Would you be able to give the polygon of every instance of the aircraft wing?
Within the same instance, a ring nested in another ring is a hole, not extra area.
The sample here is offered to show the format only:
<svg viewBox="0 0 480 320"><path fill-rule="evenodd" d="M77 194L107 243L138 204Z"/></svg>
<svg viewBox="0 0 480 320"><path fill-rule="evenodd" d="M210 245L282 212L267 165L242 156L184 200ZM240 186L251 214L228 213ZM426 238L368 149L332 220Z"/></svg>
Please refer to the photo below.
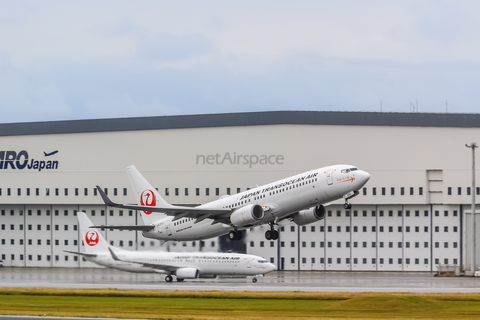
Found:
<svg viewBox="0 0 480 320"><path fill-rule="evenodd" d="M112 257L115 261L119 261L131 263L139 264L147 268L155 269L157 270L174 271L182 267L176 266L160 264L143 262L124 260L121 259L109 248L110 253Z"/></svg>
<svg viewBox="0 0 480 320"><path fill-rule="evenodd" d="M155 227L152 225L144 225L124 226L113 226L100 225L96 226L91 226L88 228L93 228L112 229L120 230L139 231L149 231L153 229Z"/></svg>
<svg viewBox="0 0 480 320"><path fill-rule="evenodd" d="M91 253L77 252L73 251L63 250L64 252L80 255L87 257L96 257L97 255L98 254Z"/></svg>
<svg viewBox="0 0 480 320"><path fill-rule="evenodd" d="M144 211L151 212L159 212L164 213L171 216L175 216L174 221L182 218L187 217L197 219L197 223L207 218L214 219L227 220L232 210L228 209L212 209L191 207L177 206L161 207L145 206L126 204L119 204L112 202L100 187L96 186L97 189L101 196L104 203L108 206L134 210Z"/></svg>

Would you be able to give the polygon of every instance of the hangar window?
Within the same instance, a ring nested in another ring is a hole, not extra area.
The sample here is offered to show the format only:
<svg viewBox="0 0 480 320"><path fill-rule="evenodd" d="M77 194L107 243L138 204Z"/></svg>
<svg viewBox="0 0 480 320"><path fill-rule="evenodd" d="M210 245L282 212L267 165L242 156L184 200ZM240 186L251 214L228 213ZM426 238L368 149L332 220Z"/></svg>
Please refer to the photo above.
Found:
<svg viewBox="0 0 480 320"><path fill-rule="evenodd" d="M424 226L424 232L428 232L428 226Z"/></svg>
<svg viewBox="0 0 480 320"><path fill-rule="evenodd" d="M402 232L402 226L398 226L398 232Z"/></svg>
<svg viewBox="0 0 480 320"><path fill-rule="evenodd" d="M64 245L67 246L68 246L68 240L64 240Z"/></svg>
<svg viewBox="0 0 480 320"><path fill-rule="evenodd" d="M367 232L367 226L363 226L362 229L363 232Z"/></svg>
<svg viewBox="0 0 480 320"><path fill-rule="evenodd" d="M11 188L7 188L7 195L10 196L11 194Z"/></svg>
<svg viewBox="0 0 480 320"><path fill-rule="evenodd" d="M438 217L439 216L439 212L437 209L435 212L435 216Z"/></svg>
<svg viewBox="0 0 480 320"><path fill-rule="evenodd" d="M384 247L384 242L379 242L379 247L382 248Z"/></svg>
<svg viewBox="0 0 480 320"><path fill-rule="evenodd" d="M458 247L458 243L457 242L453 242L453 248L457 248Z"/></svg>
<svg viewBox="0 0 480 320"><path fill-rule="evenodd" d="M57 238L55 241L55 245L59 245L59 240Z"/></svg>
<svg viewBox="0 0 480 320"><path fill-rule="evenodd" d="M447 193L448 195L452 195L452 187L448 187L447 189Z"/></svg>
<svg viewBox="0 0 480 320"><path fill-rule="evenodd" d="M400 192L402 196L405 195L405 188L403 187L402 186Z"/></svg>
<svg viewBox="0 0 480 320"><path fill-rule="evenodd" d="M41 225L37 225L37 230L40 231L41 229Z"/></svg>
<svg viewBox="0 0 480 320"><path fill-rule="evenodd" d="M88 196L88 188L84 188L84 196Z"/></svg>
<svg viewBox="0 0 480 320"><path fill-rule="evenodd" d="M315 226L311 226L311 232L315 232Z"/></svg>
<svg viewBox="0 0 480 320"><path fill-rule="evenodd" d="M405 213L405 215L406 217L410 217L410 212L408 209Z"/></svg>
<svg viewBox="0 0 480 320"><path fill-rule="evenodd" d="M68 196L68 188L64 188L64 195L67 196Z"/></svg>
<svg viewBox="0 0 480 320"><path fill-rule="evenodd" d="M376 232L376 226L372 226L372 232Z"/></svg>
<svg viewBox="0 0 480 320"><path fill-rule="evenodd" d="M444 232L448 232L448 226L444 226Z"/></svg>
<svg viewBox="0 0 480 320"><path fill-rule="evenodd" d="M46 188L46 196L49 196L50 192L50 188Z"/></svg>
<svg viewBox="0 0 480 320"><path fill-rule="evenodd" d="M402 211L398 211L398 217L402 217Z"/></svg>
<svg viewBox="0 0 480 320"><path fill-rule="evenodd" d="M346 232L350 232L350 226L346 226Z"/></svg>
<svg viewBox="0 0 480 320"><path fill-rule="evenodd" d="M353 262L354 264L358 264L358 258L354 258L353 260L355 261Z"/></svg>
<svg viewBox="0 0 480 320"><path fill-rule="evenodd" d="M200 188L196 188L196 196L200 196Z"/></svg>
<svg viewBox="0 0 480 320"><path fill-rule="evenodd" d="M320 226L320 232L324 232L324 226Z"/></svg>
<svg viewBox="0 0 480 320"><path fill-rule="evenodd" d="M384 232L384 227L382 226L380 226L379 230L380 232Z"/></svg>
<svg viewBox="0 0 480 320"><path fill-rule="evenodd" d="M123 188L123 196L127 196L127 188Z"/></svg>
<svg viewBox="0 0 480 320"><path fill-rule="evenodd" d="M32 225L30 223L28 226L28 230L32 230Z"/></svg>
<svg viewBox="0 0 480 320"><path fill-rule="evenodd" d="M341 226L337 226L337 232L341 232Z"/></svg>
<svg viewBox="0 0 480 320"><path fill-rule="evenodd" d="M406 230L404 231L409 232L410 232L410 226L406 226Z"/></svg>
<svg viewBox="0 0 480 320"><path fill-rule="evenodd" d="M175 196L178 196L179 194L179 188L175 188Z"/></svg>
<svg viewBox="0 0 480 320"><path fill-rule="evenodd" d="M393 232L393 226L389 226L389 232Z"/></svg>
<svg viewBox="0 0 480 320"><path fill-rule="evenodd" d="M365 186L363 189L363 195L366 196L367 194L367 189Z"/></svg>
<svg viewBox="0 0 480 320"><path fill-rule="evenodd" d="M41 239L37 239L37 245L41 245Z"/></svg>
<svg viewBox="0 0 480 320"><path fill-rule="evenodd" d="M476 194L479 195L480 195L480 187L476 187ZM1 194L1 188L0 190L0 196Z"/></svg>
<svg viewBox="0 0 480 320"><path fill-rule="evenodd" d="M189 195L188 190L188 188L185 188L184 190L185 196L188 196Z"/></svg>
<svg viewBox="0 0 480 320"><path fill-rule="evenodd" d="M21 196L21 188L17 188L17 195L20 196Z"/></svg>
<svg viewBox="0 0 480 320"><path fill-rule="evenodd" d="M302 232L306 232L306 226L302 226Z"/></svg>
<svg viewBox="0 0 480 320"><path fill-rule="evenodd" d="M2 194L2 188L0 188L0 197Z"/></svg>
<svg viewBox="0 0 480 320"><path fill-rule="evenodd" d="M423 187L419 187L419 195L423 195Z"/></svg>
<svg viewBox="0 0 480 320"><path fill-rule="evenodd" d="M435 232L439 232L439 226L435 226Z"/></svg>
<svg viewBox="0 0 480 320"><path fill-rule="evenodd" d="M10 230L14 230L14 225L12 224L11 223Z"/></svg>
<svg viewBox="0 0 480 320"><path fill-rule="evenodd" d="M221 188L215 188L215 195L218 196L219 196L219 192L220 194L219 189Z"/></svg>
<svg viewBox="0 0 480 320"><path fill-rule="evenodd" d="M389 242L389 248L393 248L393 242Z"/></svg>
<svg viewBox="0 0 480 320"><path fill-rule="evenodd" d="M350 243L348 240L346 243L346 248L350 248Z"/></svg>
<svg viewBox="0 0 480 320"><path fill-rule="evenodd" d="M105 216L105 210L101 210L100 214L101 212L101 216Z"/></svg>
<svg viewBox="0 0 480 320"><path fill-rule="evenodd" d="M471 195L471 188L469 187L467 187L467 195Z"/></svg>
<svg viewBox="0 0 480 320"><path fill-rule="evenodd" d="M30 188L26 188L26 195L29 196L30 196Z"/></svg>
<svg viewBox="0 0 480 320"><path fill-rule="evenodd" d="M354 242L353 245L354 248L357 248L358 246L358 242Z"/></svg>
<svg viewBox="0 0 480 320"><path fill-rule="evenodd" d="M376 187L373 187L372 190L372 195L374 195L375 197L376 193Z"/></svg>
<svg viewBox="0 0 480 320"><path fill-rule="evenodd" d="M110 216L114 216L114 210L110 210L109 213Z"/></svg>
<svg viewBox="0 0 480 320"><path fill-rule="evenodd" d="M97 190L95 187L93 190L94 196L97 196Z"/></svg>
<svg viewBox="0 0 480 320"><path fill-rule="evenodd" d="M116 188L113 189L114 192L114 196L117 196L118 194L118 189Z"/></svg>
<svg viewBox="0 0 480 320"><path fill-rule="evenodd" d="M424 212L424 216L427 217L429 216L429 214L428 210L425 210Z"/></svg>
<svg viewBox="0 0 480 320"><path fill-rule="evenodd" d="M231 194L231 188L226 188L226 194L229 195Z"/></svg>
<svg viewBox="0 0 480 320"><path fill-rule="evenodd" d="M391 195L395 195L395 188L393 187L391 187Z"/></svg>
<svg viewBox="0 0 480 320"><path fill-rule="evenodd" d="M27 213L30 217L32 214L32 210L27 210Z"/></svg>
<svg viewBox="0 0 480 320"><path fill-rule="evenodd" d="M58 196L59 194L59 188L55 188L55 196Z"/></svg>
<svg viewBox="0 0 480 320"><path fill-rule="evenodd" d="M382 187L381 192L382 190L382 195L386 195L386 188L384 187Z"/></svg>
<svg viewBox="0 0 480 320"><path fill-rule="evenodd" d="M448 242L444 242L444 248L448 248Z"/></svg>
<svg viewBox="0 0 480 320"><path fill-rule="evenodd" d="M49 246L50 246L51 242L50 239L47 239L46 241L46 245Z"/></svg>
<svg viewBox="0 0 480 320"><path fill-rule="evenodd" d="M123 247L123 240L120 240L119 242L119 246Z"/></svg>
<svg viewBox="0 0 480 320"><path fill-rule="evenodd" d="M68 261L68 258L70 257L66 256L64 257L65 261Z"/></svg>
<svg viewBox="0 0 480 320"><path fill-rule="evenodd" d="M354 217L357 217L358 215L358 211L354 210L353 213L354 213Z"/></svg>
<svg viewBox="0 0 480 320"><path fill-rule="evenodd" d="M336 211L336 216L339 217L341 217L341 211L339 210Z"/></svg>
<svg viewBox="0 0 480 320"><path fill-rule="evenodd" d="M293 241L291 241L291 247L295 247L295 242Z"/></svg>
<svg viewBox="0 0 480 320"><path fill-rule="evenodd" d="M414 195L414 188L412 187L410 187L410 195Z"/></svg>
<svg viewBox="0 0 480 320"><path fill-rule="evenodd" d="M290 229L291 232L294 232L295 230L295 226L291 226Z"/></svg>
<svg viewBox="0 0 480 320"><path fill-rule="evenodd" d="M458 227L456 226L453 227L453 232L458 232Z"/></svg>
<svg viewBox="0 0 480 320"><path fill-rule="evenodd" d="M362 213L363 217L367 217L367 211L362 211Z"/></svg>
<svg viewBox="0 0 480 320"><path fill-rule="evenodd" d="M75 195L76 196L80 195L79 194L79 189L77 188L74 189Z"/></svg>
<svg viewBox="0 0 480 320"><path fill-rule="evenodd" d="M291 263L294 264L295 262L295 258L292 257L291 259Z"/></svg>

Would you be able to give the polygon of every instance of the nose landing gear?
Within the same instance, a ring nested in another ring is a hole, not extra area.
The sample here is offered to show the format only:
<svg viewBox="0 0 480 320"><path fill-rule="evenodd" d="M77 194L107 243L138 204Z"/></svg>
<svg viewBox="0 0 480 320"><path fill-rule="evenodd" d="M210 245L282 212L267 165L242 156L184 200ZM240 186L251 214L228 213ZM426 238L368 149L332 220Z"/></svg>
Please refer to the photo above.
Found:
<svg viewBox="0 0 480 320"><path fill-rule="evenodd" d="M343 197L345 200L344 208L347 209L347 210L352 208L352 206L349 202L348 200L358 195L360 193L357 191L351 191L343 196Z"/></svg>

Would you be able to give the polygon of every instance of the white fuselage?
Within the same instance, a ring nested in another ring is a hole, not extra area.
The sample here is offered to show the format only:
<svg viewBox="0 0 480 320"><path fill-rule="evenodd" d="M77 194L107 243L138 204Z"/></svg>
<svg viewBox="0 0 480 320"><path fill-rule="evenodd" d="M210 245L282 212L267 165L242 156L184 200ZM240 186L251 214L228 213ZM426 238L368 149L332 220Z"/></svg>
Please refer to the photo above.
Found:
<svg viewBox="0 0 480 320"><path fill-rule="evenodd" d="M206 209L227 209L234 210L250 204L260 204L264 209L265 213L263 218L254 225L259 225L280 220L297 212L303 210L339 199L351 191L356 191L362 188L368 180L370 176L367 172L360 170L345 172L349 168L355 168L350 165L336 165L313 170L249 190L233 195L196 207ZM152 231L143 231L144 237L165 240L188 241L206 239L222 235L234 230L233 226L221 223L213 224L211 219L206 219L198 223L193 218L183 218L176 221L170 216L165 216L153 223L155 227ZM245 228L239 227L239 231Z"/></svg>
<svg viewBox="0 0 480 320"><path fill-rule="evenodd" d="M151 252L131 251L121 250L117 248L115 253L119 259L124 261L114 260L112 256L109 252L105 252L97 253L97 257L86 257L87 260L103 266L129 272L142 273L169 273L163 269L159 268L146 267L142 264L160 265L185 268L198 268L200 276L231 275L262 275L272 271L277 270L275 266L264 259L260 257L252 255L231 253L204 253L200 252L192 253L166 252Z"/></svg>

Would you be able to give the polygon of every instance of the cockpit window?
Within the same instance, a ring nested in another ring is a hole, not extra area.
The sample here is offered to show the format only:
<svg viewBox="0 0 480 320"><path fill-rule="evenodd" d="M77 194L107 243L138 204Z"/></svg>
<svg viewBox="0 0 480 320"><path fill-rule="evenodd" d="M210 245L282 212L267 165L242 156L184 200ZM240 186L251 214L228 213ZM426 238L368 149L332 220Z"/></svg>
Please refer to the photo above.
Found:
<svg viewBox="0 0 480 320"><path fill-rule="evenodd" d="M269 261L265 260L258 260L258 263L266 263Z"/></svg>
<svg viewBox="0 0 480 320"><path fill-rule="evenodd" d="M358 169L354 167L354 168L345 169L341 170L341 173L349 173L349 172L358 170Z"/></svg>
<svg viewBox="0 0 480 320"><path fill-rule="evenodd" d="M358 169L354 167L355 168L350 168L350 171L354 171L358 170Z"/></svg>

